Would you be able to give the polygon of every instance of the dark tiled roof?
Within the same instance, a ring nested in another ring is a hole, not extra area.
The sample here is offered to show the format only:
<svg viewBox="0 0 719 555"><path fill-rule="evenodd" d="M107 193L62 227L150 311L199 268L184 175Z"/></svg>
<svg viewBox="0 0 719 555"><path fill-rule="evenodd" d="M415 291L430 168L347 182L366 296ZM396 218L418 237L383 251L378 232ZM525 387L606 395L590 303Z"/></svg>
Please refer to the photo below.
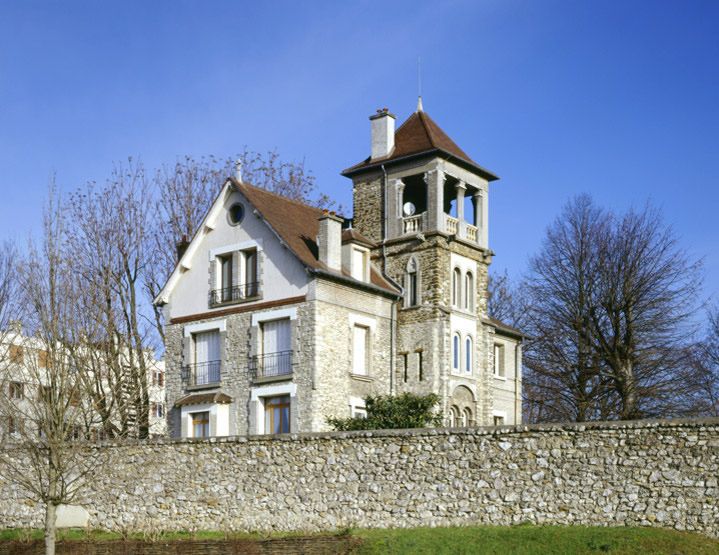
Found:
<svg viewBox="0 0 719 555"><path fill-rule="evenodd" d="M224 393L217 392L215 393L205 393L191 394L181 398L175 404L176 407L201 404L228 404L232 402L232 398Z"/></svg>
<svg viewBox="0 0 719 555"><path fill-rule="evenodd" d="M495 318L488 317L485 321L496 328L498 331L503 332L508 335L517 336L523 338L527 336L519 330Z"/></svg>
<svg viewBox="0 0 719 555"><path fill-rule="evenodd" d="M375 248L376 244L353 228L349 228L344 230L342 234L342 243L354 242L370 248Z"/></svg>
<svg viewBox="0 0 719 555"><path fill-rule="evenodd" d="M350 175L362 170L402 158L435 152L443 152L472 167L477 170L487 179L492 180L498 179L498 177L480 166L468 156L430 117L425 111L416 111L395 131L395 145L390 155L372 160L371 157L343 171L342 175Z"/></svg>
<svg viewBox="0 0 719 555"><path fill-rule="evenodd" d="M353 281L348 272L339 272L332 270L319 260L318 255L319 250L316 240L319 230L319 218L324 214L322 210L251 185L237 182L234 178L230 178L235 187L242 192L286 245L306 267ZM400 293L372 266L370 274L370 284L394 294Z"/></svg>

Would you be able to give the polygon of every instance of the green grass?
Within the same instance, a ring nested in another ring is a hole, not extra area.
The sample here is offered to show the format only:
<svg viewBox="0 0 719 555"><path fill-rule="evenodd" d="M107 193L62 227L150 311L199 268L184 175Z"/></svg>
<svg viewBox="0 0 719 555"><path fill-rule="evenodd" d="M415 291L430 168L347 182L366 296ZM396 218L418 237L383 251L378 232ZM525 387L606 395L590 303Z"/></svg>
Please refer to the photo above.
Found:
<svg viewBox="0 0 719 555"><path fill-rule="evenodd" d="M361 541L356 551L357 555L388 554L452 554L573 555L577 554L652 555L719 555L719 540L696 534L656 528L611 528L574 526L570 527L521 525L512 527L498 527L480 526L472 527L353 530L334 535L348 535ZM143 533L123 534L73 529L58 531L58 539L65 542L80 541L103 542L127 539L145 541L174 541L193 540L197 541L260 540L309 536L296 533L267 534L231 533L204 531L195 532L167 532L149 537ZM43 540L42 530L1 530L0 541L22 541Z"/></svg>
<svg viewBox="0 0 719 555"><path fill-rule="evenodd" d="M719 551L719 540L711 539L701 535L656 528L625 528L538 526L523 525L511 527L482 527L427 528L353 531L353 535L364 540L358 552L363 555L396 553L427 554L454 554L571 555L579 554L652 555L717 555Z"/></svg>

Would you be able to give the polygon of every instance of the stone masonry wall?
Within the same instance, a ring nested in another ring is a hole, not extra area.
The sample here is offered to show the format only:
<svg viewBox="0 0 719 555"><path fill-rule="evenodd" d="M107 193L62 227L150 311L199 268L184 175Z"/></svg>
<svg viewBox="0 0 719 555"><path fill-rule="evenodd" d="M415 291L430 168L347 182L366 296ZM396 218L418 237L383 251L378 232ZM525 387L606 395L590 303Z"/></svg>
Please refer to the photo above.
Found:
<svg viewBox="0 0 719 555"><path fill-rule="evenodd" d="M91 527L118 530L157 528L181 529L286 530L320 531L348 527L398 527L481 524L507 525L521 523L556 524L664 526L719 536L719 419L687 421L654 421L463 429L445 429L317 434L202 440L169 440L148 444L105 446L115 454L112 466L100 469L81 504L89 511ZM39 526L43 508L23 498L12 484L0 482L0 522L4 527Z"/></svg>

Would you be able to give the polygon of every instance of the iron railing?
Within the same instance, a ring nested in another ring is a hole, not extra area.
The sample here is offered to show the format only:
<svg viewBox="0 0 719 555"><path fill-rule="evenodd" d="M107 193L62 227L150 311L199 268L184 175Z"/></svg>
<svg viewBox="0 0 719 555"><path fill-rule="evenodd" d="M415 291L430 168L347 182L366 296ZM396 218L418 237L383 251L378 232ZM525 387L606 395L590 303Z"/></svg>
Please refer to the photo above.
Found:
<svg viewBox="0 0 719 555"><path fill-rule="evenodd" d="M221 379L221 361L217 360L186 365L183 369L183 378L187 381L189 386L209 385L213 384L220 383Z"/></svg>
<svg viewBox="0 0 719 555"><path fill-rule="evenodd" d="M231 287L218 289L210 291L209 296L209 302L210 306L214 306L226 303L235 302L256 297L259 291L259 282L249 282L251 283L242 284Z"/></svg>
<svg viewBox="0 0 719 555"><path fill-rule="evenodd" d="M259 378L279 376L292 374L292 359L293 351L281 351L283 352L270 353L262 355L256 355L251 358L250 363L250 370L255 378Z"/></svg>

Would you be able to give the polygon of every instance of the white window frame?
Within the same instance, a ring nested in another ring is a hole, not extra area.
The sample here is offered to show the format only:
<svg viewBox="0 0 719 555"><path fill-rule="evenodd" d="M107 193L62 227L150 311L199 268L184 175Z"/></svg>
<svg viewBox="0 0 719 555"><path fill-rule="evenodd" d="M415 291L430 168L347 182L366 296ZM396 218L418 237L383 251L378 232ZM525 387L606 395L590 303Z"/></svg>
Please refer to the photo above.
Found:
<svg viewBox="0 0 719 555"><path fill-rule="evenodd" d="M506 362L506 358L504 349L505 347L503 344L494 342L493 347L493 372L494 378L502 380L506 380L506 368L504 364L501 364ZM499 373L501 369L502 373Z"/></svg>
<svg viewBox="0 0 719 555"><path fill-rule="evenodd" d="M452 350L451 348L452 364L451 362L452 373L460 373L462 364L462 338L460 332L454 332L452 339Z"/></svg>
<svg viewBox="0 0 719 555"><path fill-rule="evenodd" d="M469 375L473 374L475 353L474 352L474 341L472 335L467 335L464 340L464 347L465 351L463 359L464 363L464 369L465 373Z"/></svg>

